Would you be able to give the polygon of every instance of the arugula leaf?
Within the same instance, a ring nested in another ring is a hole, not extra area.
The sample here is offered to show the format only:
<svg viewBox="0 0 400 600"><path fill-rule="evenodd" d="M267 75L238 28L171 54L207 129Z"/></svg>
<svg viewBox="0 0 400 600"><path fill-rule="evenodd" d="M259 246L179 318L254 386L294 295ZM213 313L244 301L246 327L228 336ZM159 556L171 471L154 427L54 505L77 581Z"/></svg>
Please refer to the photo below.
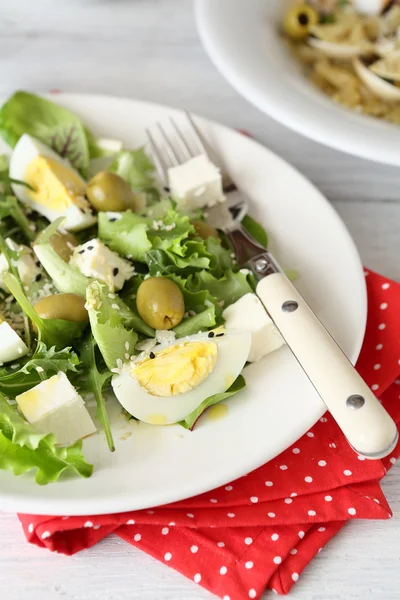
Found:
<svg viewBox="0 0 400 600"><path fill-rule="evenodd" d="M36 469L36 481L40 486L57 481L63 472L71 472L86 478L91 477L93 470L93 466L87 463L82 454L82 440L68 447L56 447L55 438L52 434L39 434L11 408L4 395L0 393L0 469L10 471L15 475L20 475Z"/></svg>
<svg viewBox="0 0 400 600"><path fill-rule="evenodd" d="M20 230L23 234L28 240L33 241L34 237L34 233L30 228L29 222L19 204L15 196L9 195L4 197L0 197L0 221L8 217L12 218L18 225Z"/></svg>
<svg viewBox="0 0 400 600"><path fill-rule="evenodd" d="M193 430L194 427L197 421L202 415L206 409L228 398L242 390L246 384L244 377L240 374L227 391L212 396L203 401L195 410L182 421L178 423L187 429Z"/></svg>
<svg viewBox="0 0 400 600"><path fill-rule="evenodd" d="M80 350L80 358L85 369L86 387L95 397L97 405L97 414L105 432L108 445L111 452L115 452L115 447L103 394L103 388L110 381L112 374L108 369L100 373L97 366L95 352L96 342L91 334L83 343Z"/></svg>
<svg viewBox="0 0 400 600"><path fill-rule="evenodd" d="M267 249L268 245L268 236L266 230L256 221L251 217L246 214L242 221L242 225L251 236L260 244Z"/></svg>
<svg viewBox="0 0 400 600"><path fill-rule="evenodd" d="M211 305L210 307L199 313L182 321L179 325L172 329L178 337L182 337L198 333L201 331L204 331L216 325L216 319L215 306Z"/></svg>
<svg viewBox="0 0 400 600"><path fill-rule="evenodd" d="M23 311L37 327L39 332L39 340L43 342L47 347L54 347L61 349L68 345L73 340L80 337L87 324L80 322L75 322L59 319L42 319L36 312L26 297L22 287L20 283L15 276L8 272L2 275L2 278L4 283Z"/></svg>
<svg viewBox="0 0 400 600"><path fill-rule="evenodd" d="M66 373L67 371L76 372L80 361L75 352L69 347L57 351L55 347L47 348L45 344L39 341L32 357L28 359L22 367L16 371L12 371L7 369L0 369L0 392L6 394L8 398L13 398L37 385L42 381L60 372Z"/></svg>
<svg viewBox="0 0 400 600"><path fill-rule="evenodd" d="M51 147L61 156L69 160L74 167L84 173L88 167L89 157L88 143L84 127L80 119L68 110L39 96L22 91L18 91L12 96L8 100L0 109L0 134L11 147L15 146L21 136L25 133L36 137Z"/></svg>
<svg viewBox="0 0 400 600"><path fill-rule="evenodd" d="M118 309L114 307L114 299L110 298L108 288L95 280L88 285L86 292L87 305L92 333L107 366L111 370L116 368L120 362L127 360L124 356L132 354L138 339L138 335L132 330L127 329L124 325Z"/></svg>
<svg viewBox="0 0 400 600"><path fill-rule="evenodd" d="M117 153L109 168L110 171L116 173L130 184L133 189L138 192L142 192L153 202L160 199L160 193L155 183L155 169L154 165L147 155L143 147L136 150L122 150Z"/></svg>

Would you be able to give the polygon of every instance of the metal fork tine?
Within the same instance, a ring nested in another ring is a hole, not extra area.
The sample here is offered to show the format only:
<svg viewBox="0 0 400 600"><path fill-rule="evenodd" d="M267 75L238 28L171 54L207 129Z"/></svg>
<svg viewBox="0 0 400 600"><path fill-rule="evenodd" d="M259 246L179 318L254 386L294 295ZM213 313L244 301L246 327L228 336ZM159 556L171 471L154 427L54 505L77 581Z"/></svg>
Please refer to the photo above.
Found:
<svg viewBox="0 0 400 600"><path fill-rule="evenodd" d="M171 161L174 166L178 166L181 162L176 152L164 130L160 123L157 124L157 125L160 132L164 140L165 144L166 150Z"/></svg>
<svg viewBox="0 0 400 600"><path fill-rule="evenodd" d="M186 140L173 117L170 117L170 121L175 131L177 138L178 143L185 160L189 160L194 157L194 156Z"/></svg>
<svg viewBox="0 0 400 600"><path fill-rule="evenodd" d="M162 157L162 155L156 144L154 139L149 129L146 129L146 132L150 146L151 152L157 172L160 179L165 185L167 181L167 177L168 169L166 164Z"/></svg>
<svg viewBox="0 0 400 600"><path fill-rule="evenodd" d="M198 151L206 155L208 154L207 150L203 142L201 134L199 130L192 117L188 111L186 111L186 116L191 126L192 131L194 135L194 137Z"/></svg>

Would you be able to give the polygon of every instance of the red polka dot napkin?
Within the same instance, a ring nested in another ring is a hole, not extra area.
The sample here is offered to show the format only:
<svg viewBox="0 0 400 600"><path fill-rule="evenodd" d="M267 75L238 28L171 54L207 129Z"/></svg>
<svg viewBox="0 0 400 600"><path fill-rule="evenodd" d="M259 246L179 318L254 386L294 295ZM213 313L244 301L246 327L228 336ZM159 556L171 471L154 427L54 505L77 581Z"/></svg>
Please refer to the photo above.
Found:
<svg viewBox="0 0 400 600"><path fill-rule="evenodd" d="M387 519L391 517L391 511L378 483L400 454L400 443L391 456L381 461L367 461L353 452L330 415L326 414L311 430L278 457L257 470L228 485L188 500L148 510L112 515L77 517L18 515L29 542L53 551L71 555L93 545L112 532L140 548L225 600L243 600L260 597L267 587L281 594L287 593L310 561L350 518ZM400 364L400 285L366 270L369 305L367 331L364 346L356 367L399 424L400 418Z"/></svg>

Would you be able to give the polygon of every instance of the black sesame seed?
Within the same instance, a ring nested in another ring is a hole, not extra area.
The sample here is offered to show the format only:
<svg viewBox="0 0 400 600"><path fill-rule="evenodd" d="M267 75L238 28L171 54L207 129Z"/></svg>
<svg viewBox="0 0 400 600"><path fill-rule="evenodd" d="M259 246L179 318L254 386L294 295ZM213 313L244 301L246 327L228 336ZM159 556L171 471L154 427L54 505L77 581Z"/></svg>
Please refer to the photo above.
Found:
<svg viewBox="0 0 400 600"><path fill-rule="evenodd" d="M151 351L149 355L150 359L154 359L155 358L155 354L152 352Z"/></svg>
<svg viewBox="0 0 400 600"><path fill-rule="evenodd" d="M113 271L113 275L116 276L118 275L119 271L119 269L118 268L114 268Z"/></svg>
<svg viewBox="0 0 400 600"><path fill-rule="evenodd" d="M37 282L41 280L42 276L43 275L39 273L39 274L36 275L35 280Z"/></svg>
<svg viewBox="0 0 400 600"><path fill-rule="evenodd" d="M78 252L79 254L83 254L85 251L85 249L83 249Z"/></svg>
<svg viewBox="0 0 400 600"><path fill-rule="evenodd" d="M41 264L40 261L36 261L35 264L37 267L40 267Z"/></svg>
<svg viewBox="0 0 400 600"><path fill-rule="evenodd" d="M220 333L216 335L216 337L220 337L224 336L224 333Z"/></svg>
<svg viewBox="0 0 400 600"><path fill-rule="evenodd" d="M164 188L163 188L166 193L169 193L170 192L170 188L168 186L164 186Z"/></svg>
<svg viewBox="0 0 400 600"><path fill-rule="evenodd" d="M113 217L109 219L109 222L114 222L118 219L115 217Z"/></svg>
<svg viewBox="0 0 400 600"><path fill-rule="evenodd" d="M87 250L89 250L89 251L94 249L94 246L89 246L88 245Z"/></svg>
<svg viewBox="0 0 400 600"><path fill-rule="evenodd" d="M308 25L309 21L309 18L307 14L305 13L300 13L298 16L298 20L300 24L304 26Z"/></svg>
<svg viewBox="0 0 400 600"><path fill-rule="evenodd" d="M211 330L208 334L209 339L210 338L213 338L215 335L216 334L212 331Z"/></svg>

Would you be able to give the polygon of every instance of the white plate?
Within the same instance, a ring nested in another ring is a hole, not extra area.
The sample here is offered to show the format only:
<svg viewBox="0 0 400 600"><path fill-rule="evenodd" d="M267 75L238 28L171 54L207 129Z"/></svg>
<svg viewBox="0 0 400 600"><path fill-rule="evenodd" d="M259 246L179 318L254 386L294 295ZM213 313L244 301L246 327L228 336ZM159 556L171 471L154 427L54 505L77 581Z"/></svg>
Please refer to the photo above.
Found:
<svg viewBox="0 0 400 600"><path fill-rule="evenodd" d="M296 131L321 143L351 154L387 164L400 166L400 127L380 120L358 114L342 107L323 94L304 77L299 66L278 34L279 25L289 0L196 0L197 23L204 46L218 69L239 92L261 110Z"/></svg>
<svg viewBox="0 0 400 600"><path fill-rule="evenodd" d="M36 486L30 476L16 477L0 471L0 509L27 513L73 515L96 514L144 508L185 498L215 488L244 474L276 456L306 431L324 413L324 406L288 349L286 348L245 369L247 388L230 401L228 415L217 422L203 417L194 432L188 432L179 426L159 427L129 422L118 417L117 405L113 406L113 429L117 447L115 454L109 453L103 434L97 434L84 442L85 455L95 466L94 475L88 480L77 478L44 487ZM226 165L240 186L251 198L251 214L262 221L268 230L272 248L283 265L296 269L301 274L295 283L353 362L358 357L366 325L366 295L363 271L355 246L342 222L326 199L301 175L277 156L243 135L209 121L198 120L210 141L225 158ZM103 136L120 138L126 147L139 146L145 142L144 128L172 114L184 119L180 111L147 103L110 97L63 94L52 98L77 113L94 132Z"/></svg>

